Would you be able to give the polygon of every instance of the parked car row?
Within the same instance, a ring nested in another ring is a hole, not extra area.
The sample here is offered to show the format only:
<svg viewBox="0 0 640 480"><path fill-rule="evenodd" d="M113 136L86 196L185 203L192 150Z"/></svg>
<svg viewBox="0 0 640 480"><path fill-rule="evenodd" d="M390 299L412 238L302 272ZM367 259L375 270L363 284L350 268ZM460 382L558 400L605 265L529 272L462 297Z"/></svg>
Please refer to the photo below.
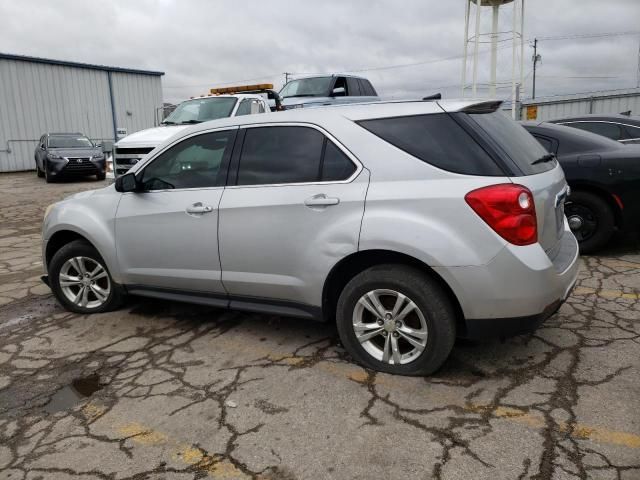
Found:
<svg viewBox="0 0 640 480"><path fill-rule="evenodd" d="M616 230L624 232L637 231L640 226L640 146L626 142L624 138L616 141L599 134L591 133L592 126L585 127L589 122L575 122L569 119L549 122L523 122L523 126L539 141L546 150L557 156L572 191L567 201L565 209L569 224L580 244L580 248L583 253L593 253L604 247L609 241ZM619 117L608 117L609 126ZM634 120L624 116L624 121L629 122Z"/></svg>
<svg viewBox="0 0 640 480"><path fill-rule="evenodd" d="M47 273L44 279L64 308L84 315L118 308L128 293L228 308L336 322L342 343L354 359L366 367L397 374L422 375L436 371L449 355L456 337L479 338L510 335L532 330L560 307L577 280L578 246L563 213L569 190L560 164L529 133L499 111L500 102L371 102L337 108L296 108L272 115L235 116L189 126L167 139L107 188L77 194L47 208L43 228L43 260Z"/></svg>

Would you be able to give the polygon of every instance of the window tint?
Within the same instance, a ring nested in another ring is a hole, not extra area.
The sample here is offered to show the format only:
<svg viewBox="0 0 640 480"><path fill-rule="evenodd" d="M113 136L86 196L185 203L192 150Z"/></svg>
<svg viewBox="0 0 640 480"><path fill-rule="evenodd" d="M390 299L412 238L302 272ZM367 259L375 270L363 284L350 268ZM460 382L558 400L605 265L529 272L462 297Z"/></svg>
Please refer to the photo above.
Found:
<svg viewBox="0 0 640 480"><path fill-rule="evenodd" d="M333 142L326 140L325 155L324 153L321 181L339 181L348 179L355 171L356 167L353 163Z"/></svg>
<svg viewBox="0 0 640 480"><path fill-rule="evenodd" d="M625 128L630 139L639 139L640 137L640 127L636 127L627 125Z"/></svg>
<svg viewBox="0 0 640 480"><path fill-rule="evenodd" d="M358 79L351 77L347 77L348 95L351 96L361 96L362 94L360 90L360 86L358 80Z"/></svg>
<svg viewBox="0 0 640 480"><path fill-rule="evenodd" d="M549 152L553 152L552 142L551 140L547 138L534 135L535 139Z"/></svg>
<svg viewBox="0 0 640 480"><path fill-rule="evenodd" d="M237 116L247 115L251 114L251 107L252 101L247 99L244 99L240 104L237 110L236 115Z"/></svg>
<svg viewBox="0 0 640 480"><path fill-rule="evenodd" d="M179 143L163 153L144 169L142 181L146 190L162 190L167 189L212 187L218 185L218 175L223 160L232 147L235 131L225 131L205 134L191 137Z"/></svg>
<svg viewBox="0 0 640 480"><path fill-rule="evenodd" d="M389 143L425 162L442 169L453 172L472 175L500 176L505 175L487 153L473 140L471 136L446 113L368 120L359 122L360 125Z"/></svg>
<svg viewBox="0 0 640 480"><path fill-rule="evenodd" d="M319 172L324 136L317 130L311 128L293 127L268 127L248 128L246 132L239 164L237 185L257 185L308 182L317 181Z"/></svg>
<svg viewBox="0 0 640 480"><path fill-rule="evenodd" d="M556 161L537 163L535 162L548 153L522 126L513 120L504 111L496 111L491 113L481 113L468 115L480 128L483 134L491 138L508 158L521 170L524 175L530 175L550 170L556 166Z"/></svg>
<svg viewBox="0 0 640 480"><path fill-rule="evenodd" d="M599 122L575 122L567 124L569 126L601 135L614 140L619 140L623 138L621 129L619 125L611 123Z"/></svg>
<svg viewBox="0 0 640 480"><path fill-rule="evenodd" d="M375 90L367 79L361 79L360 78L362 95L371 96L377 96L377 94Z"/></svg>

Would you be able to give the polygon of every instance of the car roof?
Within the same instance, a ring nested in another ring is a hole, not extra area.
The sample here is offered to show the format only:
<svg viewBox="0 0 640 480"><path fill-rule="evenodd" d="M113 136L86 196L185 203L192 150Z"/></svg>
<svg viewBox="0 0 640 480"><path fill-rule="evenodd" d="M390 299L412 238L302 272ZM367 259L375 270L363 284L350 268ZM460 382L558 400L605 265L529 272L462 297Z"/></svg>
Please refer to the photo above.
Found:
<svg viewBox="0 0 640 480"><path fill-rule="evenodd" d="M640 116L630 116L619 114L586 114L578 116L554 119L548 121L553 123L575 121L587 121L592 120L607 121L619 123L625 123L633 125L640 125Z"/></svg>
<svg viewBox="0 0 640 480"><path fill-rule="evenodd" d="M290 80L291 81L306 79L315 78L324 78L343 77L356 78L361 79L365 79L366 81L366 77L358 76L359 75L343 74L329 74L325 75L313 75L305 76L297 78Z"/></svg>
<svg viewBox="0 0 640 480"><path fill-rule="evenodd" d="M78 135L82 136L86 136L85 134L78 132L64 132L62 133L53 132L45 134L48 136L78 136Z"/></svg>
<svg viewBox="0 0 640 480"><path fill-rule="evenodd" d="M340 117L355 121L370 119L452 112L467 110L472 107L498 109L501 101L471 100L428 101L420 100L404 100L402 101L382 101L352 104L345 104L293 109L266 115L262 114L248 115L237 117L228 117L204 122L190 127L183 132L186 134L218 128L256 124L267 124L292 122L313 124L319 122L323 123L332 118Z"/></svg>

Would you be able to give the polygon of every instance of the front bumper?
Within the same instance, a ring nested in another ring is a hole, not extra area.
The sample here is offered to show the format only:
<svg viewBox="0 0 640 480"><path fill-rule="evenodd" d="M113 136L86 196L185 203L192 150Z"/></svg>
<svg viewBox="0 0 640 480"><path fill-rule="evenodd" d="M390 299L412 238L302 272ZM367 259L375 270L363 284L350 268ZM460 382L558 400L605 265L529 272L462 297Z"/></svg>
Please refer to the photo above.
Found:
<svg viewBox="0 0 640 480"><path fill-rule="evenodd" d="M523 247L508 245L488 264L481 266L435 268L452 289L460 304L465 320L465 332L459 332L461 336L472 338L482 338L513 335L534 329L555 312L570 294L577 280L579 265L579 254L577 241L567 226L563 235L556 248L547 254L538 244Z"/></svg>
<svg viewBox="0 0 640 480"><path fill-rule="evenodd" d="M100 159L86 158L61 158L59 159L48 159L46 163L46 168L51 176L82 176L95 175L103 173L106 171L106 161L104 158Z"/></svg>

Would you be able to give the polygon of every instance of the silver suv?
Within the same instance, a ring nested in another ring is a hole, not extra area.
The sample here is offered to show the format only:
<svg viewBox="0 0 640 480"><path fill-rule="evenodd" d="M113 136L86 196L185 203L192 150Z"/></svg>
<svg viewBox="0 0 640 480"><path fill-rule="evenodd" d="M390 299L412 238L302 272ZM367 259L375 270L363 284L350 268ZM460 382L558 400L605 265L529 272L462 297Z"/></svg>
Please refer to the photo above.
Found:
<svg viewBox="0 0 640 480"><path fill-rule="evenodd" d="M376 370L407 375L430 374L440 367L450 353L456 336L471 338L516 334L533 329L558 309L576 282L578 247L562 211L568 188L560 165L525 130L498 110L499 103L417 101L338 106L217 120L190 127L163 143L112 186L75 195L47 209L43 230L43 257L49 275L44 278L64 308L79 313L101 312L119 307L127 293L228 308L336 322L341 341L356 361Z"/></svg>

